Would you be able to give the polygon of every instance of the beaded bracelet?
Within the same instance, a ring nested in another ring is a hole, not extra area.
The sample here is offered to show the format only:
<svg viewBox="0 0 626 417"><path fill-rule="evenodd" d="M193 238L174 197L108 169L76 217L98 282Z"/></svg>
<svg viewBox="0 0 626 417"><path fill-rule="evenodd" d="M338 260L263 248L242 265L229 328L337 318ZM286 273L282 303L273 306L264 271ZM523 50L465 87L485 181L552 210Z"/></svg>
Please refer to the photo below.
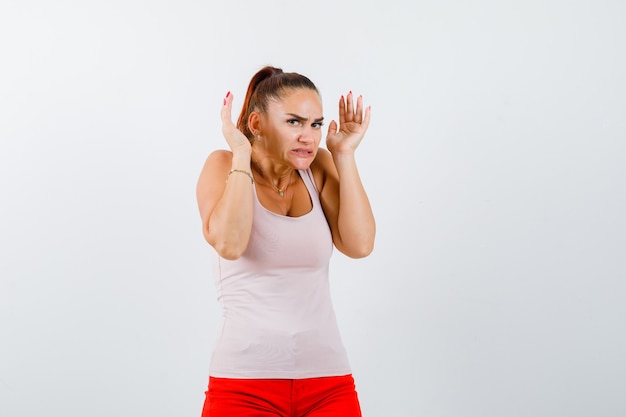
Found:
<svg viewBox="0 0 626 417"><path fill-rule="evenodd" d="M228 179L232 173L237 172L243 173L249 176L249 177L251 181L253 185L254 184L254 180L252 174L249 172L244 170L238 169L231 169L228 173L227 177L226 182L228 182Z"/></svg>

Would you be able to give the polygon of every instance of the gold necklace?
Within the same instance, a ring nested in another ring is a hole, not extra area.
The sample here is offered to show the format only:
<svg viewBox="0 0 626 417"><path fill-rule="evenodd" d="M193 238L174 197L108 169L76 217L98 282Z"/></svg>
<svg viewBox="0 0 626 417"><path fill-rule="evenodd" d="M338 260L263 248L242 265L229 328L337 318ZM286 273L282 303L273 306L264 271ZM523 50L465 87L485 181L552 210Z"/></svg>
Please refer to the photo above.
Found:
<svg viewBox="0 0 626 417"><path fill-rule="evenodd" d="M271 181L267 181L274 190L278 193L281 198L284 198L284 194L290 184L291 176L293 172L293 171L294 170L290 171L286 185L283 188L279 188L272 183ZM263 179L265 180L264 173L260 166L260 164L256 163L255 164L260 172Z"/></svg>
<svg viewBox="0 0 626 417"><path fill-rule="evenodd" d="M279 195L282 199L284 197L284 193L289 185L290 183L290 181L293 170L291 171L290 171L288 179L286 185L285 184L284 188L279 188L272 183L271 181L269 182L272 187Z"/></svg>

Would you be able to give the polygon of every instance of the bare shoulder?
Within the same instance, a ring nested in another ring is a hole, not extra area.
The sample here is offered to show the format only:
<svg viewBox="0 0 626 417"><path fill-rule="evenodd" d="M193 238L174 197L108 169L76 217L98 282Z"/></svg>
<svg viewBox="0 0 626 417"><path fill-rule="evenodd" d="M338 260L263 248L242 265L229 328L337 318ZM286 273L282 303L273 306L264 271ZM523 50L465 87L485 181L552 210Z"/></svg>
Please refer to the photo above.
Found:
<svg viewBox="0 0 626 417"><path fill-rule="evenodd" d="M323 148L319 148L315 158L312 165L317 165L321 164L325 165L331 163L329 164L333 164L332 157L330 153L327 149Z"/></svg>
<svg viewBox="0 0 626 417"><path fill-rule="evenodd" d="M210 153L205 162L199 177L197 185L198 192L203 195L206 195L207 191L215 189L214 187L220 188L232 163L232 152L225 150L217 150Z"/></svg>
<svg viewBox="0 0 626 417"><path fill-rule="evenodd" d="M205 169L209 165L214 166L218 166L230 165L232 162L232 158L233 156L231 151L225 150L216 150L209 154L205 163Z"/></svg>
<svg viewBox="0 0 626 417"><path fill-rule="evenodd" d="M336 170L332 156L329 151L323 148L319 148L316 156L311 166L311 170L319 190L322 190L327 180L327 179L336 177Z"/></svg>

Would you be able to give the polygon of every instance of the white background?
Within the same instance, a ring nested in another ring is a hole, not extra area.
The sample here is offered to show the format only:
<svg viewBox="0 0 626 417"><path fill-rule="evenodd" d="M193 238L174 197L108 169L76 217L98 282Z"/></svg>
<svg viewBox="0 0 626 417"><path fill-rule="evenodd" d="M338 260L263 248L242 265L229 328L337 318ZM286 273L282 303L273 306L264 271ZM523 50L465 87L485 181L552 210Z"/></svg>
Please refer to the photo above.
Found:
<svg viewBox="0 0 626 417"><path fill-rule="evenodd" d="M226 146L220 134L219 111L225 92L232 90L238 110L250 76L266 63L308 75L321 89L327 119L335 118L337 97L352 90L373 106L373 121L357 156L378 222L376 251L364 260L351 260L335 252L331 270L336 309L354 371L365 417L626 416L626 304L626 191L626 3L620 0L572 1L284 1L0 1L0 416L199 416L204 399L209 361L219 320L207 244L203 241L195 199L196 178L209 151Z"/></svg>

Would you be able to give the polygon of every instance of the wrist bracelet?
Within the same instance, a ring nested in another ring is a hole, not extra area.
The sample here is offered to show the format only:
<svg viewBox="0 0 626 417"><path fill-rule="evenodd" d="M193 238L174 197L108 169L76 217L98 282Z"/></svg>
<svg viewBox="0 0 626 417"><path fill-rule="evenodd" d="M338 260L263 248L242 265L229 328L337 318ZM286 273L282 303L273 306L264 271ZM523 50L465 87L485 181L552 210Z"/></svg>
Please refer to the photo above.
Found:
<svg viewBox="0 0 626 417"><path fill-rule="evenodd" d="M251 172L239 169L231 169L228 173L227 177L226 182L228 182L228 179L232 173L237 172L243 173L247 175L250 179L252 184L254 184L254 179L251 173Z"/></svg>

